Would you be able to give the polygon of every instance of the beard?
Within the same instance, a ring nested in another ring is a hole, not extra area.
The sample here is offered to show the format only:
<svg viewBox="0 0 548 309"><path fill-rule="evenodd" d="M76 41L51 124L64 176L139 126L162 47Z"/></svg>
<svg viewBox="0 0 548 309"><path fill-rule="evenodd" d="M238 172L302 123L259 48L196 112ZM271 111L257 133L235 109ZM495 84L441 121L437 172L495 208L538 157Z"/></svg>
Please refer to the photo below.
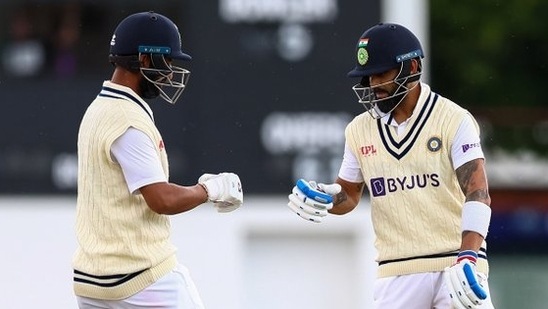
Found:
<svg viewBox="0 0 548 309"><path fill-rule="evenodd" d="M403 99L405 95L405 93L401 93L399 94L394 96L388 99L386 99L377 103L378 109L384 113L390 113Z"/></svg>
<svg viewBox="0 0 548 309"><path fill-rule="evenodd" d="M153 99L159 96L159 90L156 86L145 79L143 78L140 83L141 96L145 99Z"/></svg>
<svg viewBox="0 0 548 309"><path fill-rule="evenodd" d="M142 75L141 79L139 87L140 87L141 92L141 96L146 99L153 99L159 96L160 92L159 88ZM156 80L160 78L162 76L156 73L147 72L142 74L146 74L148 78L152 80Z"/></svg>
<svg viewBox="0 0 548 309"><path fill-rule="evenodd" d="M377 108L382 112L386 114L387 114L394 110L399 103L401 103L407 93L404 89L404 87L398 87L398 88L391 92L386 91L388 94L385 99L380 99L377 103Z"/></svg>

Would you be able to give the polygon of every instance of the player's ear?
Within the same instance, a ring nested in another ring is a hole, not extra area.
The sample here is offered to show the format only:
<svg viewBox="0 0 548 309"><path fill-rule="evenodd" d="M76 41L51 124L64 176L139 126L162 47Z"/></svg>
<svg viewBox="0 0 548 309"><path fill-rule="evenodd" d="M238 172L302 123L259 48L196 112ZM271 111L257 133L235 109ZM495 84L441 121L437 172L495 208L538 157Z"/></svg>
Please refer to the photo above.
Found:
<svg viewBox="0 0 548 309"><path fill-rule="evenodd" d="M148 68L151 66L151 60L150 55L146 54L141 54L139 57L139 61L141 65L141 67Z"/></svg>
<svg viewBox="0 0 548 309"><path fill-rule="evenodd" d="M417 73L418 67L418 63L416 59L411 59L411 63L410 74L414 74Z"/></svg>
<svg viewBox="0 0 548 309"><path fill-rule="evenodd" d="M411 60L411 74L415 74L421 72L422 68L421 61L419 58L416 58Z"/></svg>

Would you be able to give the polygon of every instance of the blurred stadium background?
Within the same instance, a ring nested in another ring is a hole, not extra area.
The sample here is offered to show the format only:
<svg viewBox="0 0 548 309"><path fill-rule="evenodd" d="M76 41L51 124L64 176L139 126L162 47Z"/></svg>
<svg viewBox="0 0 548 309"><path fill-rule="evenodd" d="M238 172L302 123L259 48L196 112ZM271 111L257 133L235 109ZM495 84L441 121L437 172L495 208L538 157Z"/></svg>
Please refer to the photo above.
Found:
<svg viewBox="0 0 548 309"><path fill-rule="evenodd" d="M473 112L481 124L492 196L493 220L488 238L491 263L491 287L496 309L548 308L548 111L546 99L548 40L546 36L548 3L540 0L520 1L379 0L357 1L327 0L215 0L209 1L3 0L0 4L0 90L1 96L0 133L0 240L4 245L0 261L8 271L0 283L1 308L73 308L70 260L76 243L72 232L76 185L76 137L80 117L112 70L106 59L111 34L119 19L137 11L154 10L173 18L182 32L183 48L192 55L190 83L176 106L153 101L153 109L170 157L172 181L191 185L204 172L235 171L241 176L247 198L244 208L230 215L218 215L206 207L174 217L175 238L181 260L190 267L208 308L231 309L266 308L370 308L371 282L374 270L367 197L357 211L343 217L330 217L320 226L302 222L285 208L285 197L297 177L329 181L335 178L341 158L344 126L355 115L363 111L350 87L355 83L345 75L354 64L354 43L365 29L380 21L401 22L416 32L426 48L426 80L439 92Z"/></svg>

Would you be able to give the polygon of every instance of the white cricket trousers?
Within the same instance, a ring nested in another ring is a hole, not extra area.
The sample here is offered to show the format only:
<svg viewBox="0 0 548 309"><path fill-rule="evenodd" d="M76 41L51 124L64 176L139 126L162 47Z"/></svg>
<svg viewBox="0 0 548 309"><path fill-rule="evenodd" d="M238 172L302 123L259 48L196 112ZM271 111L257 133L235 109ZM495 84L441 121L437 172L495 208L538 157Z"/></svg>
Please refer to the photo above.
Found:
<svg viewBox="0 0 548 309"><path fill-rule="evenodd" d="M187 268L182 265L178 265L175 269L151 285L140 292L126 299L120 300L103 300L77 296L78 305L80 309L95 309L100 308L107 309L122 309L145 308L172 309L204 309L204 305Z"/></svg>
<svg viewBox="0 0 548 309"><path fill-rule="evenodd" d="M442 272L434 272L430 273L423 273L389 277L376 279L374 286L374 309L453 309L452 302L444 282ZM490 296L483 303L480 309L494 309ZM482 283L489 292L488 282L486 281Z"/></svg>

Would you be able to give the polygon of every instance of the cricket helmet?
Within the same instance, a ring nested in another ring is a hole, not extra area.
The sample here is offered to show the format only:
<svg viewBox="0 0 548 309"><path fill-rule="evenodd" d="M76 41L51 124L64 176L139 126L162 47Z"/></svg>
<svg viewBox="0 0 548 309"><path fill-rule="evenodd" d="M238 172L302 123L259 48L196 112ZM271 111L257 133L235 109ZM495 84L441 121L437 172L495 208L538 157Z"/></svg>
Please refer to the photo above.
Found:
<svg viewBox="0 0 548 309"><path fill-rule="evenodd" d="M181 36L177 26L168 18L158 13L151 12L142 12L131 15L127 17L119 23L113 34L110 44L110 54L119 56L132 55L136 55L143 51L163 54L171 58L181 60L191 60L192 57L182 51L182 45Z"/></svg>
<svg viewBox="0 0 548 309"><path fill-rule="evenodd" d="M403 61L415 58L423 58L424 56L422 47L417 37L408 29L401 25L390 23L380 23L365 31L360 38L356 46L356 67L348 73L348 77L363 77L382 73L400 66Z"/></svg>
<svg viewBox="0 0 548 309"><path fill-rule="evenodd" d="M120 21L114 32L110 44L109 59L111 63L125 68L132 71L140 71L144 78L141 87L143 97L148 99L157 97L159 95L168 102L174 104L186 86L190 74L188 70L172 65L172 60L191 60L191 56L183 52L180 32L175 24L168 18L158 13L150 11L133 14ZM142 67L140 55L149 55L151 62L150 67Z"/></svg>
<svg viewBox="0 0 548 309"><path fill-rule="evenodd" d="M420 80L422 67L421 60L424 56L423 50L419 40L410 30L401 25L392 23L379 23L365 31L360 37L356 46L356 66L348 73L348 77L362 77L361 82L355 85L353 89L361 102L374 118L381 118L393 111L403 100L410 90L408 83ZM369 86L369 76L380 74L394 69L399 69L397 76L389 83L394 83L399 87L386 98L377 98L374 88L380 85ZM415 58L418 62L418 71L411 74L411 62Z"/></svg>

